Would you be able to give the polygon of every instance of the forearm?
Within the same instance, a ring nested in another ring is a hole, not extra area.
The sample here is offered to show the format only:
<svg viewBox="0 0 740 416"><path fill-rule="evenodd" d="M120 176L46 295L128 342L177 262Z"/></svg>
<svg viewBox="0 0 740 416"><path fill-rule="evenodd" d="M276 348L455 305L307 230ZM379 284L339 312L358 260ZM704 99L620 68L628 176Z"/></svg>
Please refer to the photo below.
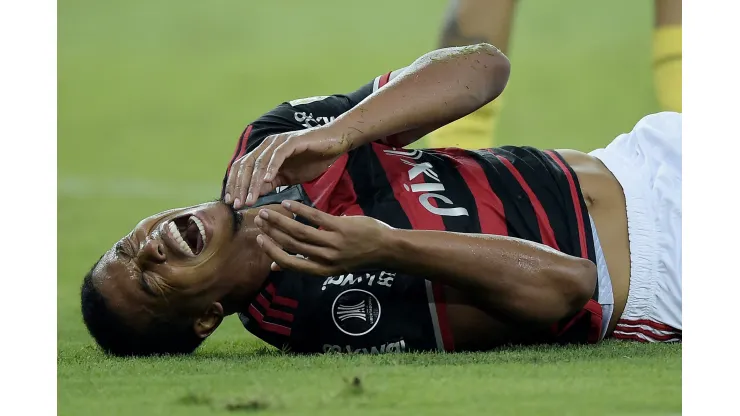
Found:
<svg viewBox="0 0 740 416"><path fill-rule="evenodd" d="M336 134L350 141L352 148L402 132L432 126L436 127L446 124L472 112L494 99L503 91L509 77L509 63L507 58L493 46L486 44L435 50L419 58L388 84L368 97L356 106L335 120L331 125Z"/></svg>
<svg viewBox="0 0 740 416"><path fill-rule="evenodd" d="M547 325L569 315L583 307L593 293L596 282L596 267L591 261L567 255L540 244L508 237L476 234L465 234L435 231L417 231L390 229L385 240L381 263L386 267L413 274L456 288L478 299L488 312L516 321Z"/></svg>

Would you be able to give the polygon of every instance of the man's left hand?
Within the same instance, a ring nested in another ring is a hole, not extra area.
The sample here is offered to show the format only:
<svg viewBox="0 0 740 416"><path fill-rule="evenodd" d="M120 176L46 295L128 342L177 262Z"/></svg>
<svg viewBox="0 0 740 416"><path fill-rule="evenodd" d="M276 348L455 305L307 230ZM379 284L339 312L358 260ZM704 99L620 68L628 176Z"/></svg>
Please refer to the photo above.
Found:
<svg viewBox="0 0 740 416"><path fill-rule="evenodd" d="M254 220L261 233L257 238L258 244L273 261L272 270L289 269L316 275L327 276L336 275L355 269L381 262L384 255L383 250L385 237L393 228L382 222L372 218L363 216L334 216L294 201L283 201L282 206L293 214L305 218L320 229L313 228L272 210L262 209ZM301 256L291 256L288 252L299 254Z"/></svg>
<svg viewBox="0 0 740 416"><path fill-rule="evenodd" d="M258 198L280 186L287 186L311 181L322 174L340 157L352 148L352 140L345 134L336 134L328 125L326 126L268 136L260 145L247 155L236 160L232 165L225 189L229 197L224 199L227 204L233 202L236 209L254 204Z"/></svg>

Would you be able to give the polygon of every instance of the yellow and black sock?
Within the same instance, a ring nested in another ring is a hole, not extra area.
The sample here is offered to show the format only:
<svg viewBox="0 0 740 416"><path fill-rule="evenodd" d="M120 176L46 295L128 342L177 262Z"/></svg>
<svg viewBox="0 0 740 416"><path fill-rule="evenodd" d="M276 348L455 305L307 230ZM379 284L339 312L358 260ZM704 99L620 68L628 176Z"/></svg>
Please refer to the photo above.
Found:
<svg viewBox="0 0 740 416"><path fill-rule="evenodd" d="M656 27L653 37L653 65L655 89L658 101L662 110L681 112L682 108L682 29L680 25L671 25Z"/></svg>
<svg viewBox="0 0 740 416"><path fill-rule="evenodd" d="M498 97L496 100L482 107L478 110L450 124L443 127L426 137L426 146L433 148L456 147L467 149L476 149L489 148L494 146L494 131L501 108L501 97Z"/></svg>

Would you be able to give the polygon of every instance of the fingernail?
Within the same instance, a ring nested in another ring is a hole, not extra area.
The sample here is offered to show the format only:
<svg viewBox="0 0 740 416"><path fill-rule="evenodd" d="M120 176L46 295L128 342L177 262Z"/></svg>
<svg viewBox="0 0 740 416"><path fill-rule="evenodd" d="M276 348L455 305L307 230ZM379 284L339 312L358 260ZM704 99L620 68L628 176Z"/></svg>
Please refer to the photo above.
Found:
<svg viewBox="0 0 740 416"><path fill-rule="evenodd" d="M261 218L268 219L269 215L267 211L268 210L260 210L259 215Z"/></svg>
<svg viewBox="0 0 740 416"><path fill-rule="evenodd" d="M252 193L248 193L246 200L246 201L251 203L252 199Z"/></svg>
<svg viewBox="0 0 740 416"><path fill-rule="evenodd" d="M283 201L282 204L283 207L287 209L288 209L292 206L291 205L290 201Z"/></svg>
<svg viewBox="0 0 740 416"><path fill-rule="evenodd" d="M262 235L259 235L256 237L256 241L259 246L262 247L264 242L263 239Z"/></svg>
<svg viewBox="0 0 740 416"><path fill-rule="evenodd" d="M240 208L241 206L241 202L239 198L236 198L234 201L234 207L236 208Z"/></svg>
<svg viewBox="0 0 740 416"><path fill-rule="evenodd" d="M272 180L272 175L271 173L267 173L264 177L264 181L268 181L268 182Z"/></svg>
<svg viewBox="0 0 740 416"><path fill-rule="evenodd" d="M228 204L232 203L231 202L231 195L228 193L226 193L224 197L224 202Z"/></svg>
<svg viewBox="0 0 740 416"><path fill-rule="evenodd" d="M263 219L258 216L259 217L255 217L254 222L258 227L262 227L263 223Z"/></svg>

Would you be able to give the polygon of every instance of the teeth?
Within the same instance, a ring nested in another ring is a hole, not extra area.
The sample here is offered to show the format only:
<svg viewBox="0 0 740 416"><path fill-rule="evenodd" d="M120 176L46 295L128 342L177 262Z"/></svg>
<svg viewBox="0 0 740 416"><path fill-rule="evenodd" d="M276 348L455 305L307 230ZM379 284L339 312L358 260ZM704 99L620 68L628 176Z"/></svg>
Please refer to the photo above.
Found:
<svg viewBox="0 0 740 416"><path fill-rule="evenodd" d="M181 235L174 222L169 222L168 226L168 230L170 235L178 244L180 249L187 254L194 255L194 254L188 245L184 240Z"/></svg>
<svg viewBox="0 0 740 416"><path fill-rule="evenodd" d="M200 234L202 238L203 245L205 248L206 242L206 235L204 226L202 222L196 217L191 215L190 220L192 221L196 224L199 230Z"/></svg>

